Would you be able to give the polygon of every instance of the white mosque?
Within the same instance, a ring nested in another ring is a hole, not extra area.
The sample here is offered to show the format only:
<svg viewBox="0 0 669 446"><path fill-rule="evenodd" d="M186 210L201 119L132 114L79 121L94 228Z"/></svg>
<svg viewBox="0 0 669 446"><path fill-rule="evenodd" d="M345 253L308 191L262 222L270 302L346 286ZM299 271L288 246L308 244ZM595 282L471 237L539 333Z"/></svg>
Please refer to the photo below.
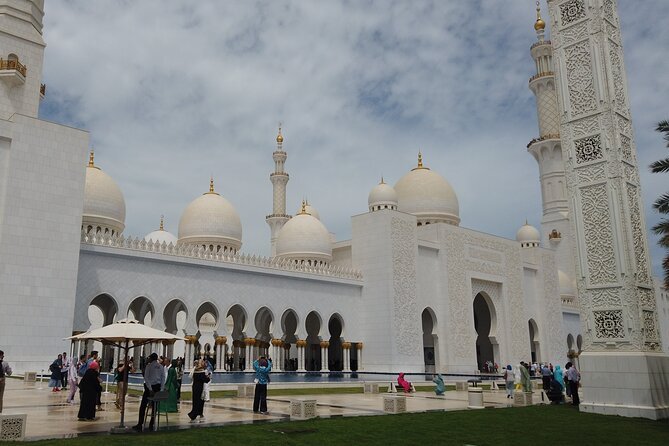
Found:
<svg viewBox="0 0 669 446"><path fill-rule="evenodd" d="M552 42L544 39L545 23L538 14L535 26L538 38L530 49L537 68L529 84L537 99L539 134L527 147L539 165L543 210L541 229L522 224L515 241L461 227L457 193L422 155L393 186L382 180L367 194L369 212L351 217L351 239L335 241L314 207L303 201L293 216L287 212L288 154L279 128L270 177L274 204L266 220L270 228L271 257L264 257L243 251L243 225L233 203L242 199L218 194L213 178L183 211L175 235L160 228L140 238L125 233L126 211L122 188L95 162L87 132L43 121L37 115L41 90L43 0L1 1L0 23L0 165L0 346L18 371L40 370L55 352L69 349L63 338L90 329L90 307L96 308L104 325L129 316L187 339L174 346L153 345L148 348L186 357L188 366L197 354L215 357L220 370L225 357L233 356L235 369L244 368L260 351L275 357L275 370L475 373L484 370L488 361L502 365L532 360L563 364L581 349L582 339L574 226L570 213L563 147L573 135L561 135L560 69L554 66ZM656 288L660 318L666 318L666 295ZM91 346L77 343L71 347L74 354L90 350ZM594 148L576 153L586 163ZM661 336L666 338L668 323L660 320ZM602 325L601 333L616 328Z"/></svg>

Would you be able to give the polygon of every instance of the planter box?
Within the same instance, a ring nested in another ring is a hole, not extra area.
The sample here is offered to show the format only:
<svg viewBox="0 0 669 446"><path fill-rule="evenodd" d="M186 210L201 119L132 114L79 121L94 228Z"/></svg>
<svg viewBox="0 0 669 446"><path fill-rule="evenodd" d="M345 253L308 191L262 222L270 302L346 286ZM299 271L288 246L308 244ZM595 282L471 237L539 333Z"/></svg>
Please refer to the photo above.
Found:
<svg viewBox="0 0 669 446"><path fill-rule="evenodd" d="M385 395L383 398L383 409L385 413L389 413L394 414L406 412L406 397L403 395Z"/></svg>
<svg viewBox="0 0 669 446"><path fill-rule="evenodd" d="M317 403L315 399L290 399L290 420L305 420L317 417Z"/></svg>

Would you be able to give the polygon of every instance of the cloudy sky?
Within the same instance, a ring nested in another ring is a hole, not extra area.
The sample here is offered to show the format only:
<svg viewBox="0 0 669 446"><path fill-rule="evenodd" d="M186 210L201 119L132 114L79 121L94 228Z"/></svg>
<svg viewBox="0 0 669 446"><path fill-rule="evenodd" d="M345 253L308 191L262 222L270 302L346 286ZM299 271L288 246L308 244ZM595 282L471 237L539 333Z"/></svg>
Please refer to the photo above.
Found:
<svg viewBox="0 0 669 446"><path fill-rule="evenodd" d="M537 162L526 152L526 143L537 135L535 100L526 83L535 68L528 49L536 39L534 28L534 0L350 1L101 1L46 1L43 33L47 42L44 71L47 94L41 108L42 118L90 130L98 164L119 183L127 204L126 235L141 236L157 228L161 213L166 217L166 228L176 234L180 215L189 202L207 190L210 174L215 178L216 189L238 209L243 223L243 252L269 255L269 229L263 218L273 210L270 176L278 122L282 122L288 161L288 213L295 213L303 196L319 211L323 222L340 240L350 238L350 216L367 211L367 194L383 175L392 185L415 164L417 151L422 150L426 165L446 177L459 197L462 226L510 238L526 219L538 227L541 209ZM668 177L646 173L648 163L669 154L654 126L660 119L669 119L666 44L669 40L669 0L619 0L629 87L648 224L652 226L659 218L649 204L668 187ZM663 254L650 236L655 272Z"/></svg>

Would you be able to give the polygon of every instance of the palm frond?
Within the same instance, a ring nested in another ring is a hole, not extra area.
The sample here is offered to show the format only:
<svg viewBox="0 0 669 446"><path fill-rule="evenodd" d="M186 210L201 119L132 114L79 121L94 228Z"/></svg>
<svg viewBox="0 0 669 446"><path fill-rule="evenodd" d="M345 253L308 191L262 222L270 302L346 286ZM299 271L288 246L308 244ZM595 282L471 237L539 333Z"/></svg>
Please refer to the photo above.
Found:
<svg viewBox="0 0 669 446"><path fill-rule="evenodd" d="M664 234L658 241L658 245L662 247L669 248L669 234Z"/></svg>
<svg viewBox="0 0 669 446"><path fill-rule="evenodd" d="M662 235L669 234L669 221L668 219L664 219L659 222L659 223L654 226L653 225L652 231L658 235Z"/></svg>
<svg viewBox="0 0 669 446"><path fill-rule="evenodd" d="M664 214L669 213L669 193L666 193L662 195L653 203L653 208Z"/></svg>
<svg viewBox="0 0 669 446"><path fill-rule="evenodd" d="M657 161L652 162L649 166L650 169L652 173L660 173L669 172L669 158L665 158Z"/></svg>
<svg viewBox="0 0 669 446"><path fill-rule="evenodd" d="M668 119L663 121L659 122L655 130L659 132L664 134L663 140L664 139L667 143L667 147L669 147L669 123Z"/></svg>

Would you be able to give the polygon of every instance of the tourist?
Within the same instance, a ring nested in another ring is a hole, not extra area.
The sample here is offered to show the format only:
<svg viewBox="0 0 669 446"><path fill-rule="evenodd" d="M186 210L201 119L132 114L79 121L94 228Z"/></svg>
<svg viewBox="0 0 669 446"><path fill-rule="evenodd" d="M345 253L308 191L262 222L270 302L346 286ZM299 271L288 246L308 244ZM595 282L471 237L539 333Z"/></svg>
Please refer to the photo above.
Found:
<svg viewBox="0 0 669 446"><path fill-rule="evenodd" d="M521 390L522 388L522 374L520 368L521 370L522 365L516 365L514 368L514 374L515 390Z"/></svg>
<svg viewBox="0 0 669 446"><path fill-rule="evenodd" d="M62 355L62 359L61 376L62 391L67 389L68 379L68 374L71 362L71 359L67 357L67 353L63 351Z"/></svg>
<svg viewBox="0 0 669 446"><path fill-rule="evenodd" d="M523 391L528 392L532 392L532 386L530 374L528 367L527 367L521 362L520 366L521 376L521 382L523 389Z"/></svg>
<svg viewBox="0 0 669 446"><path fill-rule="evenodd" d="M565 368L563 371L563 379L565 386L565 390L566 396L571 398L571 387L569 381L568 370L569 366L570 368L571 362L569 362L565 364Z"/></svg>
<svg viewBox="0 0 669 446"><path fill-rule="evenodd" d="M52 392L56 392L60 391L61 383L61 374L62 360L62 356L60 353L57 358L53 361L49 367L49 371L51 372L50 379L49 384L48 382L48 387L52 388Z"/></svg>
<svg viewBox="0 0 669 446"><path fill-rule="evenodd" d="M543 390L547 392L549 390L552 373L547 364L544 363L541 367L541 371Z"/></svg>
<svg viewBox="0 0 669 446"><path fill-rule="evenodd" d="M138 422L132 429L139 432L142 431L148 403L149 403L148 398L154 396L156 392L160 391L164 385L164 376L162 367L158 361L158 355L154 351L148 358L148 362L145 367L144 372L144 390L140 406ZM155 425L155 406L151 416L149 427L149 430L153 430Z"/></svg>
<svg viewBox="0 0 669 446"><path fill-rule="evenodd" d="M3 399L6 380L6 377L12 375L12 370L8 363L4 362L4 351L0 350L0 413L2 413L3 407Z"/></svg>
<svg viewBox="0 0 669 446"><path fill-rule="evenodd" d="M213 369L209 360L205 359L203 361L205 375L210 379L204 382L203 389L202 397L203 401L208 402L210 401L210 381L213 373Z"/></svg>
<svg viewBox="0 0 669 446"><path fill-rule="evenodd" d="M272 368L272 361L264 356L260 356L260 358L253 362L253 368L255 371L255 387L253 407L253 412L256 413L267 414L267 403L266 399L267 395L267 386L270 381L269 374Z"/></svg>
<svg viewBox="0 0 669 446"><path fill-rule="evenodd" d="M128 370L124 362L125 361L121 359L116 369L114 379L117 385L115 405L118 409L121 409L122 399L126 391L127 387L127 375L126 371Z"/></svg>
<svg viewBox="0 0 669 446"><path fill-rule="evenodd" d="M168 399L160 404L160 413L171 413L178 412L177 397L178 392L177 371L177 360L172 360L171 365L168 369L167 377L164 388L168 393Z"/></svg>
<svg viewBox="0 0 669 446"><path fill-rule="evenodd" d="M504 372L505 385L507 393L507 398L512 398L513 396L514 382L515 382L514 373L512 369L512 367L509 363L506 368Z"/></svg>
<svg viewBox="0 0 669 446"><path fill-rule="evenodd" d="M176 369L177 375L177 402L180 402L181 394L181 387L183 379L184 371L184 367L183 369L184 362L183 358L179 357L177 360L177 371Z"/></svg>
<svg viewBox="0 0 669 446"><path fill-rule="evenodd" d="M96 402L97 396L101 390L101 385L99 379L99 364L93 360L89 365L79 385L80 393L80 406L78 414L78 418L80 421L85 420L91 421L95 420L96 410Z"/></svg>
<svg viewBox="0 0 669 446"><path fill-rule="evenodd" d="M560 384L555 377L551 375L548 380L550 380L548 390L546 390L546 394L548 398L552 404L559 404L563 402L564 397L562 393L562 388Z"/></svg>
<svg viewBox="0 0 669 446"><path fill-rule="evenodd" d="M560 366L561 365L556 365L555 368L553 375L555 379L560 385L561 387L561 391L565 391L565 384L564 379L563 372Z"/></svg>
<svg viewBox="0 0 669 446"><path fill-rule="evenodd" d="M410 393L412 390L412 384L405 379L404 377L405 373L403 373L403 372L399 374L397 381L399 386L403 389L404 393Z"/></svg>
<svg viewBox="0 0 669 446"><path fill-rule="evenodd" d="M66 401L69 404L75 404L74 400L78 386L78 368L85 360L85 355L81 355L79 361L75 361L70 358L67 378L69 386L69 390L68 395Z"/></svg>
<svg viewBox="0 0 669 446"><path fill-rule="evenodd" d="M567 371L567 375L569 380L569 384L571 388L572 402L573 406L579 406L580 402L578 391L580 380L580 374L576 367L573 363L567 363L566 367L568 367Z"/></svg>
<svg viewBox="0 0 669 446"><path fill-rule="evenodd" d="M204 408L203 391L204 384L210 379L205 373L204 367L205 365L203 360L196 360L194 368L191 373L192 385L192 410L188 414L191 424L197 421L198 415L200 418L199 422L204 422L204 417L203 412Z"/></svg>
<svg viewBox="0 0 669 446"><path fill-rule="evenodd" d="M445 391L445 384L443 378L441 374L437 374L433 376L433 380L432 380L436 385L435 390L434 390L436 395L443 395Z"/></svg>

